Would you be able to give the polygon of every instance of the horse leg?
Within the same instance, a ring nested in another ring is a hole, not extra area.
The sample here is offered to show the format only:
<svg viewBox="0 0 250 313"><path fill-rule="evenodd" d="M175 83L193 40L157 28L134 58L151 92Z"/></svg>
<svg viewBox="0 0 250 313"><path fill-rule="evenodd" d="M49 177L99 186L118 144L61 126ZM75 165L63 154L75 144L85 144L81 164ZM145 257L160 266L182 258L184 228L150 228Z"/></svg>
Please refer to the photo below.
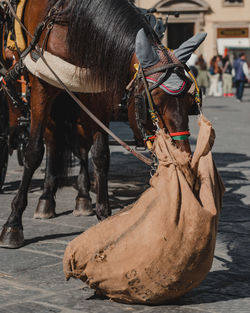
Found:
<svg viewBox="0 0 250 313"><path fill-rule="evenodd" d="M79 174L77 178L77 187L78 193L76 199L76 204L73 213L74 216L87 216L94 215L94 212L92 208L92 204L91 199L89 194L90 186L90 181L88 169L88 153L90 149L92 143L92 139L89 131L89 127L86 126L87 121L86 116L84 122L77 122L77 132L76 141L74 142L73 151L76 156L80 159L80 170Z"/></svg>
<svg viewBox="0 0 250 313"><path fill-rule="evenodd" d="M94 215L94 212L92 208L92 204L91 199L89 194L90 186L90 180L88 170L88 150L81 147L79 150L78 157L80 160L80 170L79 174L77 178L77 184L78 194L76 198L76 205L74 210L73 213L74 216L89 216Z"/></svg>
<svg viewBox="0 0 250 313"><path fill-rule="evenodd" d="M3 227L0 237L0 246L11 248L17 248L22 246L24 242L22 219L22 215L27 205L27 199L28 189L33 175L36 169L38 168L42 161L44 153L43 136L46 123L46 118L48 115L50 107L50 102L53 97L48 88L46 92L44 87L38 79L34 79L32 83L31 104L31 126L29 142L25 154L25 161L23 175L18 191L11 204L11 213L7 221Z"/></svg>
<svg viewBox="0 0 250 313"><path fill-rule="evenodd" d="M104 133L99 131L94 134L93 141L93 145L91 149L92 159L94 166L95 175L96 197L96 213L98 220L102 220L106 218L111 215L111 210L109 205L108 192L108 181L107 176L109 168L110 152L108 142L108 135Z"/></svg>
<svg viewBox="0 0 250 313"><path fill-rule="evenodd" d="M46 144L46 166L44 186L42 195L40 196L38 204L36 210L34 214L34 218L41 219L47 219L55 217L55 205L56 207L55 198L55 194L57 190L58 186L57 180L56 163L56 156L55 145L47 143ZM45 138L47 137L45 134Z"/></svg>
<svg viewBox="0 0 250 313"><path fill-rule="evenodd" d="M39 199L38 205L34 215L35 218L49 219L55 216L55 194L59 186L62 187L64 179L68 175L69 161L71 160L72 148L75 146L71 144L77 139L77 116L78 108L72 99L63 92L56 97L53 103L45 133L44 138L46 145L46 169L43 193Z"/></svg>

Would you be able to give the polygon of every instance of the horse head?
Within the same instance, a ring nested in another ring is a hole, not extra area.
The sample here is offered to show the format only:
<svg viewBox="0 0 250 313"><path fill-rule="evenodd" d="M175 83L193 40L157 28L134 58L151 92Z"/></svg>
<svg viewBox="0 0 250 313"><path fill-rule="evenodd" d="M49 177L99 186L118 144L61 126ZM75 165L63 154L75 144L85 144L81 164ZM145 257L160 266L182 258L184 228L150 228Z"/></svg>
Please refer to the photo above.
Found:
<svg viewBox="0 0 250 313"><path fill-rule="evenodd" d="M199 111L196 105L194 94L190 92L192 82L185 73L185 63L206 37L206 33L201 33L194 36L185 42L177 49L173 51L159 44L155 45L151 44L142 28L138 33L136 39L136 48L135 52L139 65L139 69L136 80L135 105L136 116L138 127L143 133L144 139L152 134L152 129L161 128L166 128L178 148L191 154L188 138L189 134L188 121L188 116L194 112L198 115ZM138 130L133 129L137 138ZM149 118L150 114L152 119Z"/></svg>

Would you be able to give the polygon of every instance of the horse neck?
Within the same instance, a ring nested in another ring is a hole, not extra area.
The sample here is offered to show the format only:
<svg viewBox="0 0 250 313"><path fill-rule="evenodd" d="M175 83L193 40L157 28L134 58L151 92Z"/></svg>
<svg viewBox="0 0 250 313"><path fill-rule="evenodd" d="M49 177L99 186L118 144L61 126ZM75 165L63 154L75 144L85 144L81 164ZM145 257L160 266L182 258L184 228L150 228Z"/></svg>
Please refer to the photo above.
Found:
<svg viewBox="0 0 250 313"><path fill-rule="evenodd" d="M48 0L26 0L26 4L24 14L24 23L28 30L33 34L38 24L43 21L46 16L49 4ZM32 39L28 37L28 42Z"/></svg>

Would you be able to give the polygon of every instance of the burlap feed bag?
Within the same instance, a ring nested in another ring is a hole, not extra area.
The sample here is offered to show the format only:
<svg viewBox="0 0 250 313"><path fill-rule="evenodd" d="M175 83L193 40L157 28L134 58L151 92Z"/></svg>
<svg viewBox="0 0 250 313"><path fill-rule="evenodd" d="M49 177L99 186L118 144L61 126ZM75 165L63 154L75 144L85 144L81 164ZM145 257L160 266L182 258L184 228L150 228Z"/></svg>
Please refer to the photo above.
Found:
<svg viewBox="0 0 250 313"><path fill-rule="evenodd" d="M81 279L98 292L120 302L158 304L180 297L201 283L211 268L214 253L219 213L221 209L224 187L213 161L211 149L215 137L211 124L202 116L199 121L200 129L196 149L191 162L187 154L180 151L172 145L170 137L161 130L153 147L159 160L159 166L156 173L150 181L150 186L141 196L131 209L119 213L92 227L69 243L64 256L64 272L67 279L73 277Z"/></svg>

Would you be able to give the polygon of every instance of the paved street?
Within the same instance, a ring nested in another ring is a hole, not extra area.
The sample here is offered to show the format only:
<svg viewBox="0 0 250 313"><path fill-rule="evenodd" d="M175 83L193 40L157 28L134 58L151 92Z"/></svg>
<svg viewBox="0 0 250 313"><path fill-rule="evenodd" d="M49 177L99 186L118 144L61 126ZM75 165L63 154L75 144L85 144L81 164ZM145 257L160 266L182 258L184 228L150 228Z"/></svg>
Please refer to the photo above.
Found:
<svg viewBox="0 0 250 313"><path fill-rule="evenodd" d="M77 164L72 170L72 177L68 186L58 191L56 200L57 204L57 218L48 220L36 220L32 218L41 190L44 173L44 163L36 172L29 193L29 202L23 218L25 242L25 246L17 250L0 249L0 313L45 313L50 312L73 313L82 312L111 313L136 312L155 313L159 312L168 313L187 313L200 312L227 313L231 312L244 313L250 313L250 128L250 89L246 89L244 102L238 104L234 98L206 98L204 102L204 112L208 119L213 123L217 137L213 150L215 161L226 187L223 209L220 219L216 248L212 270L202 284L179 300L171 305L155 306L132 305L118 304L106 299L95 298L93 291L80 281L76 280L65 281L62 266L63 254L67 243L89 227L97 222L96 217L74 217L72 213L76 191L71 185L78 170ZM109 180L109 191L111 204L114 211L134 201L147 186L149 175L147 166L143 164L117 146L111 146L111 166ZM10 158L6 181L0 199L0 225L4 224L9 214L11 202L17 190L22 171L18 165L15 154ZM117 122L112 124L112 129L124 139L132 139L132 134L127 124ZM193 149L198 130L196 117L190 117L191 141ZM93 204L96 195L92 192Z"/></svg>

